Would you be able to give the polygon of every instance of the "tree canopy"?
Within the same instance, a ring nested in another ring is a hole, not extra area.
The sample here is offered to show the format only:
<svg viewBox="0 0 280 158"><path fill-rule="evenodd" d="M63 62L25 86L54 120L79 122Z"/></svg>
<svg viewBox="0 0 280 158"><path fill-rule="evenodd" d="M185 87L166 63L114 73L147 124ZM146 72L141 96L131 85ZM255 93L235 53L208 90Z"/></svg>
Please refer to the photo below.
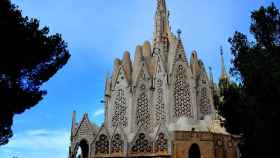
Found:
<svg viewBox="0 0 280 158"><path fill-rule="evenodd" d="M262 7L256 10L251 13L251 22L250 31L254 38L253 42L248 40L247 36L240 32L236 31L233 37L229 39L231 46L231 51L233 56L231 72L232 76L238 79L240 83L239 85L232 82L222 91L223 99L220 109L220 114L226 118L225 127L234 134L243 135L240 147L241 149L242 157L248 158L267 157L272 156L278 152L273 140L279 137L277 127L280 114L279 102L280 94L280 20L279 11L273 3L267 7Z"/></svg>
<svg viewBox="0 0 280 158"><path fill-rule="evenodd" d="M49 35L49 31L48 27L41 27L38 20L33 18L24 17L18 7L14 5L8 0L1 0L0 5L0 84L0 145L6 144L9 139L13 135L11 127L13 123L13 118L15 114L21 114L26 110L36 105L46 95L46 91L41 89L42 84L49 80L57 71L65 65L70 57L66 42L62 38L60 34Z"/></svg>

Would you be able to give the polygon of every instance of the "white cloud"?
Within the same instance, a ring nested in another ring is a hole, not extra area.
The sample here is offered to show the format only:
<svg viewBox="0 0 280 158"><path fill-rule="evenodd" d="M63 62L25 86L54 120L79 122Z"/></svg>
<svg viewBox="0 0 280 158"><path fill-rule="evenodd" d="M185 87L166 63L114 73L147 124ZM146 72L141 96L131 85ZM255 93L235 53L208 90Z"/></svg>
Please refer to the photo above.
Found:
<svg viewBox="0 0 280 158"><path fill-rule="evenodd" d="M96 111L92 114L94 115L92 116L97 117L104 114L104 109L100 109Z"/></svg>
<svg viewBox="0 0 280 158"><path fill-rule="evenodd" d="M57 158L67 157L68 152L68 148L70 144L70 132L66 130L58 130L38 129L34 129L32 130L28 130L23 132L16 135L11 139L9 143L2 148L5 153L12 156L12 155L16 154L17 155L22 155L21 157L25 158L29 157L29 158L34 156L26 156L31 154L33 155L36 153L40 153L41 156ZM53 154L56 153L58 154Z"/></svg>

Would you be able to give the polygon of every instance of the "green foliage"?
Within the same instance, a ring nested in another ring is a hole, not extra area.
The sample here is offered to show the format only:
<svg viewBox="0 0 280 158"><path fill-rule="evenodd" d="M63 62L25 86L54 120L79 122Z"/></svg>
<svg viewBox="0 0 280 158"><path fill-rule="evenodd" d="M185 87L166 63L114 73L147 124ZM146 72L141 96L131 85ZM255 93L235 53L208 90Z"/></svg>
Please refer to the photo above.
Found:
<svg viewBox="0 0 280 158"><path fill-rule="evenodd" d="M245 35L239 32L235 32L234 36L229 39L231 46L231 50L234 57L232 61L233 63L233 68L231 68L231 74L240 80L240 87L233 83L230 83L228 88L227 88L222 91L224 99L221 106L220 112L226 119L225 125L228 130L235 134L242 134L243 138L241 146L242 157L248 158L267 157L273 156L277 151L277 145L274 144L272 140L278 137L277 127L280 114L279 106L280 90L280 54L280 21L279 10L272 4L266 8L262 7L257 10L252 12L251 17L252 21L250 31L255 39L254 41L249 41Z"/></svg>
<svg viewBox="0 0 280 158"><path fill-rule="evenodd" d="M218 109L220 114L226 119L223 123L228 132L232 133L230 134L242 135L242 133L245 121L243 120L244 116L244 107L241 89L240 86L235 83L231 82L232 83L220 83L223 84L227 84L222 86L225 88L221 90L221 96L219 104L220 104L219 109Z"/></svg>
<svg viewBox="0 0 280 158"><path fill-rule="evenodd" d="M46 91L40 89L41 85L47 81L61 68L65 65L70 57L70 55L67 49L67 45L62 38L60 34L49 35L49 29L46 27L40 27L38 19L31 19L22 16L21 11L8 0L0 0L0 51L1 55L0 60L0 98L1 102L0 113L0 145L6 144L11 136L12 138L12 132L11 127L13 123L13 116L16 114L20 114L26 110L36 105L43 97L46 93Z"/></svg>

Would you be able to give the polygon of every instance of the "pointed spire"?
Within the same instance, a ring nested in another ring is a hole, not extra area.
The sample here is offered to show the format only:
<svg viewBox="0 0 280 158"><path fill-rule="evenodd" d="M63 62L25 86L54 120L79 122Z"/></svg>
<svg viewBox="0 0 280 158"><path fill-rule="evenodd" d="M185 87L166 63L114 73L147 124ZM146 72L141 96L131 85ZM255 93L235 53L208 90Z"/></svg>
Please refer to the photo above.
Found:
<svg viewBox="0 0 280 158"><path fill-rule="evenodd" d="M143 50L142 46L138 45L136 48L135 53L133 64L132 80L133 81L135 81L136 77L137 74L140 67L141 61L142 63L143 54Z"/></svg>
<svg viewBox="0 0 280 158"><path fill-rule="evenodd" d="M210 87L212 90L213 93L214 91L215 83L214 82L212 70L212 67L209 67L209 71L210 83Z"/></svg>
<svg viewBox="0 0 280 158"><path fill-rule="evenodd" d="M111 94L111 79L110 74L108 71L106 75L105 89L105 93L104 100L101 101L101 103L104 103L105 113L105 119L104 121L106 125L108 122L107 118L108 116L108 102L110 98Z"/></svg>
<svg viewBox="0 0 280 158"><path fill-rule="evenodd" d="M137 71L137 67L138 68L140 63L141 63L143 56L143 50L142 46L138 45L136 48L135 53L133 67L133 71Z"/></svg>
<svg viewBox="0 0 280 158"><path fill-rule="evenodd" d="M165 47L163 48L168 48L169 43L168 40L168 34L170 33L169 20L169 13L167 10L166 4L165 0L157 0L157 8L155 18L155 25L154 38L153 47L156 48Z"/></svg>
<svg viewBox="0 0 280 158"><path fill-rule="evenodd" d="M71 131L71 135L72 137L76 129L76 111L73 111L72 114L72 120Z"/></svg>
<svg viewBox="0 0 280 158"><path fill-rule="evenodd" d="M130 53L127 51L125 51L123 57L122 62L126 77L126 78L128 81L129 82L131 81L132 73L132 63L130 57Z"/></svg>
<svg viewBox="0 0 280 158"><path fill-rule="evenodd" d="M181 60L187 63L188 63L185 52L183 44L181 40L181 33L182 33L180 29L179 28L177 32L178 36L178 39L176 49L176 55L177 53L176 57L176 60Z"/></svg>
<svg viewBox="0 0 280 158"><path fill-rule="evenodd" d="M169 27L169 19L168 21L169 12L167 10L166 4L165 0L157 0L157 4L156 19L156 25L159 27L156 27L156 30L161 31L161 33L166 33L166 32Z"/></svg>
<svg viewBox="0 0 280 158"><path fill-rule="evenodd" d="M162 9L166 10L166 4L165 0L157 0L157 9Z"/></svg>
<svg viewBox="0 0 280 158"><path fill-rule="evenodd" d="M223 80L228 80L228 77L225 67L223 53L224 55L223 51L223 47L221 46L220 45L220 49L221 61L221 74L220 79Z"/></svg>
<svg viewBox="0 0 280 158"><path fill-rule="evenodd" d="M209 75L211 84L214 84L213 74L212 71L212 67L208 67L209 69Z"/></svg>
<svg viewBox="0 0 280 158"><path fill-rule="evenodd" d="M198 60L197 51L195 50L193 50L191 54L190 60L190 64L192 68L193 73L196 74L198 73L199 67Z"/></svg>
<svg viewBox="0 0 280 158"><path fill-rule="evenodd" d="M130 63L131 61L130 57L130 53L127 51L125 51L123 55L123 57L122 62L126 63Z"/></svg>
<svg viewBox="0 0 280 158"><path fill-rule="evenodd" d="M145 58L149 58L152 56L151 53L152 55L151 50L151 46L149 41L145 41L142 47L143 49L143 55Z"/></svg>
<svg viewBox="0 0 280 158"><path fill-rule="evenodd" d="M120 67L122 63L122 61L118 58L117 57L114 61L114 66L112 76L112 82L111 80L112 84L112 88L115 88L113 87L115 84L117 79L117 75Z"/></svg>
<svg viewBox="0 0 280 158"><path fill-rule="evenodd" d="M105 97L109 97L110 96L111 88L111 80L109 72L107 72L106 75L105 90Z"/></svg>

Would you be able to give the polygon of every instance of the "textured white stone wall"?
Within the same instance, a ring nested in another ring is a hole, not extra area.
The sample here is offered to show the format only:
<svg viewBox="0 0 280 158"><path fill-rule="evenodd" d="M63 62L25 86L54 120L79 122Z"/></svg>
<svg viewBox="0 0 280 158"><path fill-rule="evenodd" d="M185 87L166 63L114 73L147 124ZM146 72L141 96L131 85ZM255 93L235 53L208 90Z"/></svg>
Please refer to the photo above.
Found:
<svg viewBox="0 0 280 158"><path fill-rule="evenodd" d="M101 153L106 150L111 150L112 140L116 134L120 134L123 141L125 142L123 147L124 151L132 150L133 146L136 146L138 150L144 146L148 153L149 148L152 143L156 143L161 133L161 139L167 139L168 153L171 154L171 135L172 131L198 131L226 133L224 129L220 127L220 122L215 119L215 111L213 103L213 96L209 79L203 64L197 57L197 53L194 50L191 55L191 59L190 64L182 42L179 30L177 37L172 33L169 24L169 14L165 6L164 0L158 1L155 19L155 25L154 38L151 44L147 41L142 45L137 45L133 66L128 51L125 52L122 60L118 59L114 60L114 65L112 77L106 77L104 102L105 110L105 123L99 128L90 122L86 113L77 127L73 117L71 135L71 146L69 149L69 157L72 157L77 147L81 140L85 140L88 142L91 156L95 156L95 149ZM106 136L106 141L101 139L101 135ZM147 140L148 144L141 144ZM140 138L144 134L146 138Z"/></svg>
<svg viewBox="0 0 280 158"><path fill-rule="evenodd" d="M164 52L160 52L158 53L168 54L168 57L165 61L160 54L155 54L148 59L145 57L141 57L141 51L140 56L141 60L135 59L140 61L134 67L132 74L136 74L132 82L129 82L125 76L125 73L121 65L120 66L114 81L111 82L116 84L111 86L111 96L108 102L108 115L106 119L110 132L113 129L112 122L116 97L118 96L119 90L123 90L127 108L125 114L128 119L128 125L124 128L124 132L128 135L137 131L139 127L137 123L137 111L139 102L138 99L143 92L147 95L148 103L147 101L148 108L147 112L149 113L147 118L150 126L146 129L150 132L154 130L152 129L162 121L157 119L158 110L157 106L159 95L159 86L157 86L157 81L161 81L161 88L160 86L162 97L163 111L166 116L165 122L169 124L178 122L179 118L175 116L175 103L176 101L174 96L177 71L179 65L182 65L185 72L185 83L189 86L191 110L191 117L187 116L188 120L202 120L205 114L200 113L201 89L205 87L208 103L209 101L209 111L207 115L214 113L213 98L209 80L204 68L202 65L195 66L201 69L196 71L192 70L193 65L189 65L183 47L177 39L173 38L170 44L170 49L168 53Z"/></svg>

